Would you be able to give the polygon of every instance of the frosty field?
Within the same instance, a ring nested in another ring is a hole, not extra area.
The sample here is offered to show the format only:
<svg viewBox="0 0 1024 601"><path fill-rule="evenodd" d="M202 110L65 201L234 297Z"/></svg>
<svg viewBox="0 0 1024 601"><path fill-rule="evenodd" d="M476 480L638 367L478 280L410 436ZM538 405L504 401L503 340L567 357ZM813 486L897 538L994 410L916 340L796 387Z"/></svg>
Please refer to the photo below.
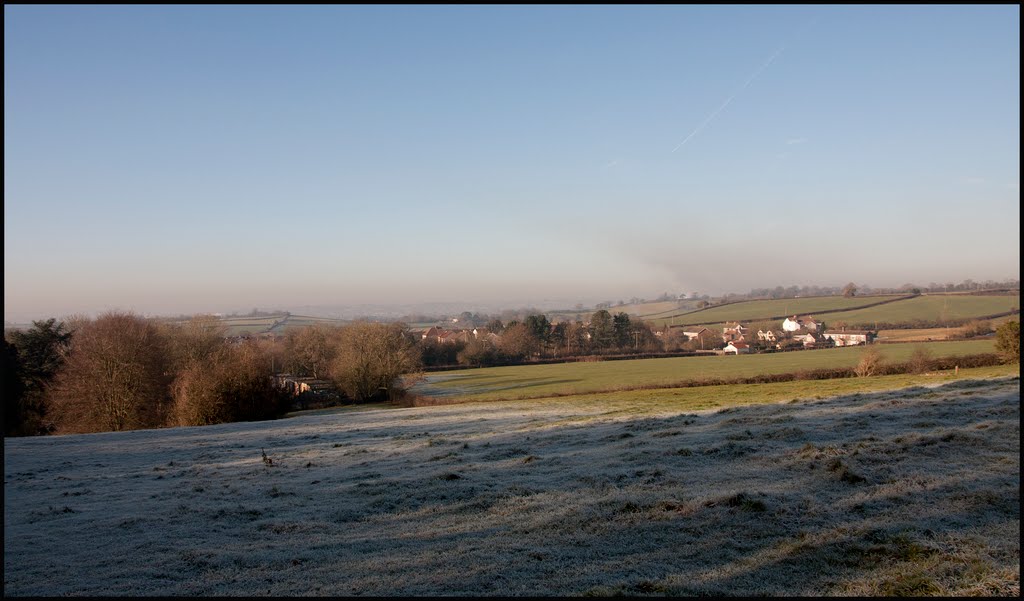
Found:
<svg viewBox="0 0 1024 601"><path fill-rule="evenodd" d="M325 411L263 423L5 440L4 596L113 595L756 595L1019 595L1019 376L804 401L681 413L649 401L573 402L572 397L544 402L475 403L435 407Z"/></svg>

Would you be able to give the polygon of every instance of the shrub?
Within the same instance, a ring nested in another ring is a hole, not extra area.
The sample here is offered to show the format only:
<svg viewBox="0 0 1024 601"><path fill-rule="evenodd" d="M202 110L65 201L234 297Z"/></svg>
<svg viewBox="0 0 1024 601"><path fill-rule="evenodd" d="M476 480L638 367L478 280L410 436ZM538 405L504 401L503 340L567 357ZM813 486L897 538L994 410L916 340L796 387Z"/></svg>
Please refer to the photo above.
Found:
<svg viewBox="0 0 1024 601"><path fill-rule="evenodd" d="M872 346L867 348L862 355L855 370L855 374L859 377L866 377L875 375L879 375L883 368L884 358L882 354L877 348Z"/></svg>
<svg viewBox="0 0 1024 601"><path fill-rule="evenodd" d="M1017 321L1008 321L1000 326L996 331L996 341L995 345L998 354L1004 363L1018 363L1020 360L1019 341L1020 343L1020 323Z"/></svg>
<svg viewBox="0 0 1024 601"><path fill-rule="evenodd" d="M202 362L196 361L181 372L173 387L175 404L174 417L177 424L186 426L269 419L279 416L287 410L288 402L281 391L272 382L270 360L254 342L237 347L224 346L212 353Z"/></svg>
<svg viewBox="0 0 1024 601"><path fill-rule="evenodd" d="M964 338L972 338L978 336L983 336L991 333L993 330L989 321L985 320L972 320L962 327L959 334Z"/></svg>
<svg viewBox="0 0 1024 601"><path fill-rule="evenodd" d="M926 372L932 368L933 360L932 353L926 347L918 346L914 350L908 363L910 372L914 374L921 374Z"/></svg>

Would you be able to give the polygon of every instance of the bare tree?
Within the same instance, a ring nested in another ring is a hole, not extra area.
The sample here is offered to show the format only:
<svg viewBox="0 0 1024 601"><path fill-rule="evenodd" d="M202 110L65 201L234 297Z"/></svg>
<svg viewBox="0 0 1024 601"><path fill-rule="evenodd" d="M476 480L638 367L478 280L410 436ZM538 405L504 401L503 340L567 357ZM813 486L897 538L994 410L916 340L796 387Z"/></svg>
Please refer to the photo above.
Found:
<svg viewBox="0 0 1024 601"><path fill-rule="evenodd" d="M854 297L857 291L857 286L853 282L849 282L842 290L843 297Z"/></svg>
<svg viewBox="0 0 1024 601"><path fill-rule="evenodd" d="M867 377L877 375L881 372L884 360L882 353L876 347L872 346L866 349L861 355L859 362L855 369L855 374L860 377Z"/></svg>
<svg viewBox="0 0 1024 601"><path fill-rule="evenodd" d="M238 346L222 346L207 356L206 360L193 362L179 374L173 385L174 407L173 421L179 425L203 425L239 421L247 421L277 417L287 409L287 402L282 393L273 385L270 357L262 346L253 340Z"/></svg>
<svg viewBox="0 0 1024 601"><path fill-rule="evenodd" d="M226 332L226 328L220 319L212 315L196 315L183 324L170 324L164 325L163 334L167 342L168 361L172 370L176 372L183 370L195 362L202 362L225 344L224 336Z"/></svg>
<svg viewBox="0 0 1024 601"><path fill-rule="evenodd" d="M414 339L403 324L386 324L360 322L340 328L336 354L331 365L331 377L350 398L362 402L378 398L394 400L403 393L402 376L416 372L419 368L419 355Z"/></svg>
<svg viewBox="0 0 1024 601"><path fill-rule="evenodd" d="M285 343L285 353L288 363L288 368L300 375L311 376L315 378L326 378L336 357L340 332L338 327L320 324L316 324L288 334Z"/></svg>
<svg viewBox="0 0 1024 601"><path fill-rule="evenodd" d="M914 374L921 374L925 373L931 368L933 361L933 356L931 352L927 347L921 346L916 346L913 351L908 363L910 372Z"/></svg>
<svg viewBox="0 0 1024 601"><path fill-rule="evenodd" d="M539 350L540 343L535 337L526 324L521 323L517 323L506 327L503 333L498 345L501 352L510 358L519 360L523 359L527 359Z"/></svg>
<svg viewBox="0 0 1024 601"><path fill-rule="evenodd" d="M65 366L54 381L53 412L58 432L88 432L158 427L164 424L168 406L168 375L164 340L160 335L158 327L151 321L130 313L109 312L92 321L77 323Z"/></svg>

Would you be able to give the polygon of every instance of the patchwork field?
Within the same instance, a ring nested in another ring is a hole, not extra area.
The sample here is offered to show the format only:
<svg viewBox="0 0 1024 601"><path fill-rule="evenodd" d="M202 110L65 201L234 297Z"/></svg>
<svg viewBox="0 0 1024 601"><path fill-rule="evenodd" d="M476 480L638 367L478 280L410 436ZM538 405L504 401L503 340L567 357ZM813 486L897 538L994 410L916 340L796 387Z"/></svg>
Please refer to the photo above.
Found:
<svg viewBox="0 0 1024 601"><path fill-rule="evenodd" d="M122 595L212 596L395 595L1019 595L1019 377L983 380L961 379L944 385L707 411L688 411L672 401L654 402L620 397L477 404L407 409L334 410L263 423L5 440L4 596Z"/></svg>
<svg viewBox="0 0 1024 601"><path fill-rule="evenodd" d="M478 400L516 399L558 394L574 394L640 386L665 386L693 379L751 377L762 374L778 374L825 368L855 367L860 359L865 347L846 347L793 352L731 356L707 356L496 367L431 373L412 390L417 394L435 397L453 397ZM994 342L990 339L878 346L886 360L894 362L907 361L917 348L925 348L936 357L957 356L994 352Z"/></svg>
<svg viewBox="0 0 1024 601"><path fill-rule="evenodd" d="M665 325L723 323L730 321L747 321L764 319L775 316L804 315L813 314L823 311L848 309L886 301L894 301L905 297L899 295L886 295L845 298L840 296L826 297L817 297L746 301L673 315L653 319L652 324Z"/></svg>
<svg viewBox="0 0 1024 601"><path fill-rule="evenodd" d="M841 320L852 324L877 322L910 323L916 320L934 321L967 319L1003 313L1020 307L1020 295L1006 295L931 294L914 297L896 295L853 297L820 297L749 301L650 319L651 323L658 326L692 324L718 328L727 321L761 321L773 316L800 315L812 315L828 324Z"/></svg>
<svg viewBox="0 0 1024 601"><path fill-rule="evenodd" d="M1020 296L954 295L926 295L866 309L830 314L825 318L827 323L833 323L841 320L851 324L859 323L886 322L892 323L903 322L911 322L915 320L938 321L967 319L997 314L1020 308Z"/></svg>
<svg viewBox="0 0 1024 601"><path fill-rule="evenodd" d="M317 324L340 325L348 322L343 320L306 316L280 314L273 316L245 317L224 317L219 320L225 328L225 336L232 336L253 335L268 332L273 332L281 334L294 329L298 329Z"/></svg>

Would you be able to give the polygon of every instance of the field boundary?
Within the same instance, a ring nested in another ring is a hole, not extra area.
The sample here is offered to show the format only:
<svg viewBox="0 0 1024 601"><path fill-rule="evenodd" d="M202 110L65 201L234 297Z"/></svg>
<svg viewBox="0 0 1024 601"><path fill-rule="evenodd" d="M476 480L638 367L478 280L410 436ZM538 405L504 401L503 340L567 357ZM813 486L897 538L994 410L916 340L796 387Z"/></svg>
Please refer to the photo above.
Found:
<svg viewBox="0 0 1024 601"><path fill-rule="evenodd" d="M903 295L897 298L889 299L852 307L837 309L831 309L811 312L815 315L822 315L832 313L846 312L865 309L915 298L922 295ZM738 304L744 302L752 302L749 300L725 303L675 315L656 319L667 319L675 317L688 316L701 312L704 312L732 304ZM792 316L788 314L786 315L772 316L751 318L742 320L748 322L783 319ZM688 323L668 325L667 328L675 328L699 325L703 325L704 322L688 322ZM829 297L800 297L803 298L831 298ZM758 299L761 300L777 300L775 299Z"/></svg>
<svg viewBox="0 0 1024 601"><path fill-rule="evenodd" d="M667 383L624 385L584 391L553 391L488 399L484 402L516 401L543 398L555 398L645 390L662 390L711 386L760 384L806 380L826 380L852 378L858 377L855 367L825 367L773 374L760 374L752 376L691 378ZM926 371L948 371L963 368L990 367L1004 364L996 353L979 353L970 355L954 355L925 360L923 364L913 361L883 363L872 376L909 374ZM413 393L405 400L400 402L400 406L428 406L480 402L471 395L455 396L420 394Z"/></svg>

